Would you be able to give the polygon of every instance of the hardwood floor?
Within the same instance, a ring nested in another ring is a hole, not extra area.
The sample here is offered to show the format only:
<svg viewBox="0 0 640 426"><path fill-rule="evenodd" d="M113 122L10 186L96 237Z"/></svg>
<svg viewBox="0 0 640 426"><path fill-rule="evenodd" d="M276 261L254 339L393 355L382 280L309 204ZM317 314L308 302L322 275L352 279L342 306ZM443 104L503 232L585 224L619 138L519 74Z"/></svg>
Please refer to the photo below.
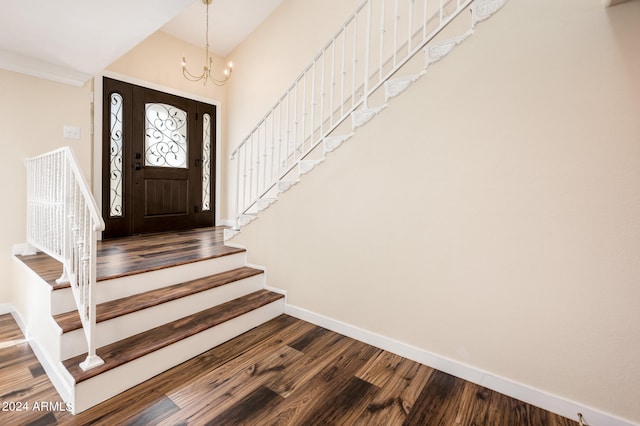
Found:
<svg viewBox="0 0 640 426"><path fill-rule="evenodd" d="M282 315L76 416L69 413L11 317L5 314L0 321L0 424L33 425L327 425L558 425L577 425L572 421L371 346L286 315ZM97 272L99 281L241 252L241 250L223 246L223 228L207 228L197 230L157 234L99 242ZM263 272L247 268L240 268L211 278L201 279L162 289L106 303L98 309L99 321L145 306L220 285L240 276L249 276ZM55 283L62 270L58 262L42 254L19 258L55 288L64 287ZM179 321L166 325L187 335L208 324L195 314L193 322ZM78 328L77 313L57 315L56 319L66 331ZM158 342L145 340L138 352L144 352ZM64 362L77 368L78 359ZM123 353L124 349L115 347L113 354ZM84 373L76 371L78 378Z"/></svg>
<svg viewBox="0 0 640 426"><path fill-rule="evenodd" d="M0 318L0 423L16 425L321 425L577 425L572 421L379 349L286 315L277 318L147 381L75 417L68 412L9 314Z"/></svg>
<svg viewBox="0 0 640 426"><path fill-rule="evenodd" d="M223 233L224 227L214 227L154 234L107 240L98 242L97 281L104 280L161 269L169 267L242 252L244 250L225 246L223 240ZM62 265L42 252L32 256L16 256L23 262L55 288L67 287L69 284L56 284L55 280L62 275Z"/></svg>

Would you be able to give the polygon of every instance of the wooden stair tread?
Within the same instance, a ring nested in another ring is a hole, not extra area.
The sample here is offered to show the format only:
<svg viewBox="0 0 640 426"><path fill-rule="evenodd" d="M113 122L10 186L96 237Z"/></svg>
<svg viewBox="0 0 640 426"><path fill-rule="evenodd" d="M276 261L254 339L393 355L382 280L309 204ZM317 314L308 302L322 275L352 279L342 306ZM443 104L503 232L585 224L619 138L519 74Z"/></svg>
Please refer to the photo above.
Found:
<svg viewBox="0 0 640 426"><path fill-rule="evenodd" d="M96 306L96 322L98 323L174 300L218 287L263 273L264 271L248 267L242 267L210 276L145 292L124 298L103 303ZM53 316L55 320L64 333L83 328L77 311L72 311Z"/></svg>
<svg viewBox="0 0 640 426"><path fill-rule="evenodd" d="M77 383L78 383L146 355L184 339L278 300L285 296L266 290L261 290L163 325L97 349L97 354L106 362L100 366L84 372L79 365L86 357L85 353L62 362Z"/></svg>
<svg viewBox="0 0 640 426"><path fill-rule="evenodd" d="M101 281L165 269L242 253L246 250L223 245L225 227L210 227L183 231L167 232L120 238L98 241L97 250L96 281ZM69 282L55 283L62 274L62 264L44 253L40 252L34 255L19 255L15 257L32 270L56 290L70 288Z"/></svg>

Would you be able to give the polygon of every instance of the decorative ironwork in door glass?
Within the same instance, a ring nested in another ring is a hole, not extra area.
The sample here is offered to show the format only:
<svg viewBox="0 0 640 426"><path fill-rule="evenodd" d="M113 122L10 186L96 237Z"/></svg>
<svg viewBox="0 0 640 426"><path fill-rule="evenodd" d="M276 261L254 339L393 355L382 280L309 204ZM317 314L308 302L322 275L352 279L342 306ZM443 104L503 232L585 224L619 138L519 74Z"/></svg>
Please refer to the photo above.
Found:
<svg viewBox="0 0 640 426"><path fill-rule="evenodd" d="M202 178L202 211L211 211L211 196L210 192L211 170L211 117L207 112L203 116L203 140Z"/></svg>
<svg viewBox="0 0 640 426"><path fill-rule="evenodd" d="M145 108L145 166L177 168L188 168L187 119L187 112L171 105L159 103L146 103Z"/></svg>
<svg viewBox="0 0 640 426"><path fill-rule="evenodd" d="M123 97L118 93L113 93L110 97L110 198L109 213L110 217L123 217L123 193L122 189L123 183L123 173L122 169L123 161Z"/></svg>

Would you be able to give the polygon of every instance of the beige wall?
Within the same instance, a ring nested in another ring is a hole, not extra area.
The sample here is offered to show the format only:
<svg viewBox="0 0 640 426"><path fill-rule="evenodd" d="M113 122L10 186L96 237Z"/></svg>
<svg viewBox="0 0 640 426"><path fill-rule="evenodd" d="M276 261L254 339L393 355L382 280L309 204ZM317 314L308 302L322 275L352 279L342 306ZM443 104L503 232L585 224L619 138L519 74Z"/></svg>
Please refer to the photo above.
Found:
<svg viewBox="0 0 640 426"><path fill-rule="evenodd" d="M182 56L187 59L188 69L195 74L202 70L204 63L204 50L159 31L150 36L126 54L107 67L107 71L116 73L142 81L201 97L219 101L224 104L226 96L226 87L220 87L210 84L197 83L188 81L182 76L181 63ZM221 58L214 56L214 72L221 76L225 66L225 61Z"/></svg>
<svg viewBox="0 0 640 426"><path fill-rule="evenodd" d="M91 177L91 90L90 83L80 88L31 77L0 69L0 138L2 149L0 175L0 182L4 208L0 209L0 249L4 254L0 259L0 271L10 271L12 245L26 242L26 212L26 170L24 164L24 159L68 145L72 147L87 178ZM10 302L10 278L5 274L0 282L0 303ZM63 128L66 124L81 127L81 140L63 139Z"/></svg>
<svg viewBox="0 0 640 426"><path fill-rule="evenodd" d="M640 2L633 1L605 10L600 0L539 0L534 2L512 1L442 63L436 64L426 75L296 186L232 241L249 248L249 262L267 266L270 285L287 290L290 304L385 336L527 386L639 423L640 371L640 119ZM297 24L308 18L299 17L296 22L273 20L239 50L243 57L256 56L271 48L268 41L288 34L302 40L313 30ZM249 98L232 91L232 111L254 111ZM235 115L230 121L230 135L247 129ZM251 101L267 104L260 92ZM330 13L316 12L316 23ZM290 0L281 11L302 2ZM291 63L305 62L296 54ZM242 87L244 78L233 82Z"/></svg>

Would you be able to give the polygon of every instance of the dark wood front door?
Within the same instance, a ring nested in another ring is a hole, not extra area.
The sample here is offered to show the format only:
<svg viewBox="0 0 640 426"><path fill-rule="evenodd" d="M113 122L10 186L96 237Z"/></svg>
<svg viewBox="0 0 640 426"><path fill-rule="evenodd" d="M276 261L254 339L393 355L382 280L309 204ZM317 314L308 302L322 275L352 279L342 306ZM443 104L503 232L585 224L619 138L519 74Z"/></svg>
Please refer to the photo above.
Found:
<svg viewBox="0 0 640 426"><path fill-rule="evenodd" d="M104 238L209 226L214 226L215 126L216 111L215 106L106 78L104 82L103 143L103 215L106 225Z"/></svg>

